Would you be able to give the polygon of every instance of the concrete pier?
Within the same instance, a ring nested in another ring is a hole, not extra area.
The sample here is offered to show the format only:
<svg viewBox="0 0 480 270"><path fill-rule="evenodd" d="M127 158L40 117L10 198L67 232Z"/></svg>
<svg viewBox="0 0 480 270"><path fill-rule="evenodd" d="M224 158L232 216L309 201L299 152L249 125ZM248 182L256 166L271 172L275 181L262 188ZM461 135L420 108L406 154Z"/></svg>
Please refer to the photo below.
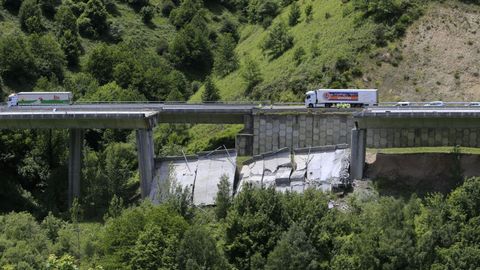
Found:
<svg viewBox="0 0 480 270"><path fill-rule="evenodd" d="M360 129L354 128L351 132L351 154L350 171L350 175L351 179L357 179L359 180L363 178L363 172L365 163L366 147L366 129Z"/></svg>
<svg viewBox="0 0 480 270"><path fill-rule="evenodd" d="M140 181L141 197L145 198L149 197L151 182L153 180L154 170L154 147L152 133L152 129L138 129L136 132L137 143L138 161L138 167L140 174Z"/></svg>
<svg viewBox="0 0 480 270"><path fill-rule="evenodd" d="M70 208L75 197L80 197L80 185L81 177L82 159L82 155L84 136L84 129L70 129L69 158L68 184L68 204Z"/></svg>

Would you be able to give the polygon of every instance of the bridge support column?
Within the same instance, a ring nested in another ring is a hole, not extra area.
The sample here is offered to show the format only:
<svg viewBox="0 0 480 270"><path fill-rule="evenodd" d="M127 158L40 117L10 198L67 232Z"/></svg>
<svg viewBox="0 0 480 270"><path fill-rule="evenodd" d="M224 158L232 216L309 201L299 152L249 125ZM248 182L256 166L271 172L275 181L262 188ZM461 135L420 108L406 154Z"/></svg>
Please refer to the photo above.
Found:
<svg viewBox="0 0 480 270"><path fill-rule="evenodd" d="M82 166L82 155L84 135L84 129L70 129L69 158L68 185L68 204L71 208L74 198L78 198L80 195L81 168Z"/></svg>
<svg viewBox="0 0 480 270"><path fill-rule="evenodd" d="M365 162L366 148L366 129L361 129L353 128L351 134L351 150L350 173L350 178L359 180L363 178L363 174Z"/></svg>
<svg viewBox="0 0 480 270"><path fill-rule="evenodd" d="M154 171L154 146L153 142L152 129L139 129L136 131L138 159L138 164L140 176L140 183L141 195L142 199L148 197L150 192L150 186L153 179Z"/></svg>

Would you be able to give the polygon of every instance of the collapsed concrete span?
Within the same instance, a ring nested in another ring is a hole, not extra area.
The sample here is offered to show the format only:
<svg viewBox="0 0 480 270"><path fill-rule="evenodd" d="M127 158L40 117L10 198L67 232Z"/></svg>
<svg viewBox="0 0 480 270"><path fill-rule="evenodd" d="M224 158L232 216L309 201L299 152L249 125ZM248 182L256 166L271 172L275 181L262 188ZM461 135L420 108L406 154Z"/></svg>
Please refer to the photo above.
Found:
<svg viewBox="0 0 480 270"><path fill-rule="evenodd" d="M243 185L247 183L257 187L275 187L276 190L283 192L289 191L302 192L307 188L311 187L328 192L340 188L345 187L349 185L349 172L350 151L345 143L341 145L305 148L299 149L295 149L292 155L288 148L284 148L277 151L271 152L256 156L245 162L241 170L237 188L237 192L241 191Z"/></svg>

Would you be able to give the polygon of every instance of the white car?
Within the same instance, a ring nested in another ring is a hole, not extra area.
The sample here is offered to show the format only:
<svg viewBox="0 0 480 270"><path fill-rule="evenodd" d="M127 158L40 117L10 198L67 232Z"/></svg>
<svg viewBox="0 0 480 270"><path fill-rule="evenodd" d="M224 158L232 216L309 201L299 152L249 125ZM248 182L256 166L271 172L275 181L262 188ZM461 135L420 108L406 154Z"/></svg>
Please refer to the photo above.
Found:
<svg viewBox="0 0 480 270"><path fill-rule="evenodd" d="M431 102L430 102L424 105L425 106L429 106L440 107L445 106L444 102L442 101L433 101Z"/></svg>
<svg viewBox="0 0 480 270"><path fill-rule="evenodd" d="M397 102L395 106L400 107L407 107L411 105L411 103L409 102Z"/></svg>
<svg viewBox="0 0 480 270"><path fill-rule="evenodd" d="M470 102L470 103L465 106L474 107L480 107L480 102Z"/></svg>

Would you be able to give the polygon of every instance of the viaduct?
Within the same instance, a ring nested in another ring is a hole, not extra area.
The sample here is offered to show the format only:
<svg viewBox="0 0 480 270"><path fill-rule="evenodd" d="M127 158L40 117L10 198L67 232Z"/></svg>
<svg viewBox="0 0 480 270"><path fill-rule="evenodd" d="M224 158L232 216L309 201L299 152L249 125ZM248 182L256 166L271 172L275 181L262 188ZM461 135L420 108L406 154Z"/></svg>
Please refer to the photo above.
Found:
<svg viewBox="0 0 480 270"><path fill-rule="evenodd" d="M367 109L308 109L301 106L286 106L278 105L266 107L244 104L87 104L58 107L18 107L12 108L0 107L0 129L23 129L64 128L70 130L69 172L68 185L69 203L80 194L80 183L84 129L135 129L139 164L141 195L144 199L149 193L149 185L153 178L154 168L154 151L152 130L158 123L176 123L243 124L244 128L236 137L236 147L239 155L253 155L286 147L295 148L346 143L351 146L351 164L350 173L353 179L362 179L366 148L410 147L425 146L451 146L458 145L474 147L480 147L480 109L457 107L430 108L422 107L399 108L393 107L374 107Z"/></svg>

